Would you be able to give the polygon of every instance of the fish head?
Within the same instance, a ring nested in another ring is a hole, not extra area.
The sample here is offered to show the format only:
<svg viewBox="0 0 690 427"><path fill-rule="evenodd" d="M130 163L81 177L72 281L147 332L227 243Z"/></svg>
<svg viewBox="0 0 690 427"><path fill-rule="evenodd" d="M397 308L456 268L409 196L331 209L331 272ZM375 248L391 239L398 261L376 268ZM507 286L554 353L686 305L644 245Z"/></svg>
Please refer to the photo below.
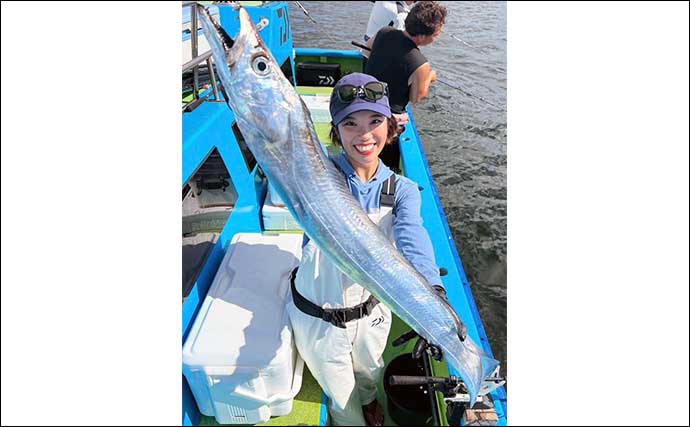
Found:
<svg viewBox="0 0 690 427"><path fill-rule="evenodd" d="M249 147L260 162L261 152L281 143L289 143L289 127L290 115L301 103L299 97L263 41L246 10L240 6L238 10L240 29L234 40L229 37L222 27L213 20L204 7L197 5L202 26L212 50L218 74L225 91L226 101L233 111L236 119Z"/></svg>

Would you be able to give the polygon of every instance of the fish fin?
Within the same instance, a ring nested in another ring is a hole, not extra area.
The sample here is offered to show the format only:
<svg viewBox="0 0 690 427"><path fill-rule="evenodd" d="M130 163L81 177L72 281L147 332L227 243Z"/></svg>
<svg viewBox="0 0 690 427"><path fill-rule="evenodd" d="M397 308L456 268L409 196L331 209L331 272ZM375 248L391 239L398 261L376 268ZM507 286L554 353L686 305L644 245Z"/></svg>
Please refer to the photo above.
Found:
<svg viewBox="0 0 690 427"><path fill-rule="evenodd" d="M444 349L444 355L451 366L455 369L465 385L470 396L470 407L475 403L483 380L489 377L494 371L499 364L499 362L488 355L468 336L464 341L457 340L453 344L452 348Z"/></svg>

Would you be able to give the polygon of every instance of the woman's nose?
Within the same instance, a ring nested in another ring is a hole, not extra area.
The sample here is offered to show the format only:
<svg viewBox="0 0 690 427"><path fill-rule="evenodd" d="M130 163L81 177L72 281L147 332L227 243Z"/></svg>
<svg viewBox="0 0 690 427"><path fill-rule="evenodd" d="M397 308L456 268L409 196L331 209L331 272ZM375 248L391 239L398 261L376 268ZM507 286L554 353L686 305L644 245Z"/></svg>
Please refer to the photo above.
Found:
<svg viewBox="0 0 690 427"><path fill-rule="evenodd" d="M374 129L366 128L359 134L360 139L369 139L372 135L372 130Z"/></svg>

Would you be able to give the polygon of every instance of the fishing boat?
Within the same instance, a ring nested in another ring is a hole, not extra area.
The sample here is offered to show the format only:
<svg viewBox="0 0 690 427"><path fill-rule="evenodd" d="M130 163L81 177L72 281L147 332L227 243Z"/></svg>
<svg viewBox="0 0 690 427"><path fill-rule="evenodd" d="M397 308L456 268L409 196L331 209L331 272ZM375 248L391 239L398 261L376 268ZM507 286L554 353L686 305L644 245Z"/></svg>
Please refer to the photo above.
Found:
<svg viewBox="0 0 690 427"><path fill-rule="evenodd" d="M193 2L182 2L190 21L183 26L183 44L191 56L183 58L183 79L189 83L183 88L182 129L183 270L182 321L183 370L182 425L252 424L273 425L328 425L327 399L291 343L289 325L279 326L287 319L283 309L288 293L289 274L301 256L302 230L275 194L248 147L217 81L210 52L199 50L204 44ZM384 357L386 365L377 396L385 411L385 425L438 425L507 424L506 392L497 370L486 380L478 401L471 410L467 409L469 397L451 367L425 355L417 361L410 356L414 340L394 347L394 339L411 330L395 315ZM363 59L359 51L293 47L287 2L241 2L260 32L260 36L309 109L319 139L331 154L338 150L329 140L330 120L328 102L333 85L342 75L363 70ZM422 199L422 217L433 244L435 255L450 303L467 326L468 334L489 355L493 355L423 151L414 116L408 108L410 121L400 139L400 173L418 184ZM230 36L238 32L237 10L228 4L217 4L217 19ZM273 365L286 367L285 373L274 374ZM267 389L282 386L281 392L271 396ZM266 382L260 376L274 375Z"/></svg>

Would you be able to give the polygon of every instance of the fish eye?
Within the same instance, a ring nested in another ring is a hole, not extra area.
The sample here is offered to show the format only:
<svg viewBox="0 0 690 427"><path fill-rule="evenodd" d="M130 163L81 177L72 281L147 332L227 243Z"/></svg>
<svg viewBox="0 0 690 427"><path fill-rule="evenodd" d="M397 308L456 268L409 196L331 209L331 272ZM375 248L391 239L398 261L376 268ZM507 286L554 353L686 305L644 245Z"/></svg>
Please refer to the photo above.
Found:
<svg viewBox="0 0 690 427"><path fill-rule="evenodd" d="M264 56L258 56L253 59L251 65L252 69L256 74L260 76L264 76L270 73L270 69L269 62L268 58Z"/></svg>

